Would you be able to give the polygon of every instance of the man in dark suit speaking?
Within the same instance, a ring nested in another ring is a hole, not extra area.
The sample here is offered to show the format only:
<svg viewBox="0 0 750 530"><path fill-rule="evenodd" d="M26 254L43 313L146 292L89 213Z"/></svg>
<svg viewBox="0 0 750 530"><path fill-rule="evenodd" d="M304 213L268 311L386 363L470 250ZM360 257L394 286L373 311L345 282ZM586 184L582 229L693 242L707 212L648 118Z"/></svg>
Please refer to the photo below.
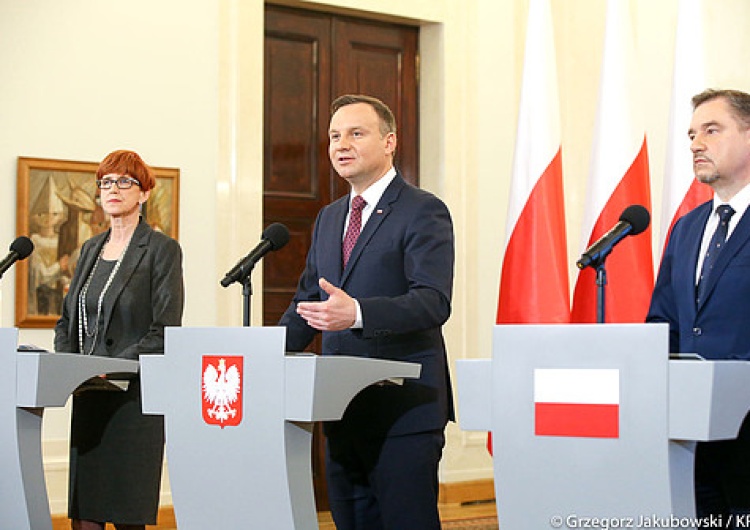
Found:
<svg viewBox="0 0 750 530"><path fill-rule="evenodd" d="M689 132L695 177L714 189L714 198L682 217L674 226L658 275L647 320L651 322L668 322L670 327L670 351L697 353L709 359L731 359L750 360L750 327L747 322L750 311L750 216L747 212L750 197L750 95L734 90L708 90L693 97L694 112ZM696 451L695 486L697 513L699 517L714 515L721 517L725 528L734 528L735 515L750 513L750 421L746 420L737 440L698 443Z"/></svg>
<svg viewBox="0 0 750 530"><path fill-rule="evenodd" d="M332 514L338 530L414 529L427 530L440 528L437 506L438 466L444 444L444 427L454 415L446 353L441 327L450 316L454 260L453 225L446 205L432 194L407 184L392 164L397 142L395 119L389 108L376 98L357 96L341 96L333 102L329 133L329 155L335 171L351 185L351 193L322 209L317 218L311 245L295 297L278 324L287 327L287 350L302 351L321 331L323 355L349 355L421 363L421 378L407 381L402 385L382 384L369 386L354 398L340 421L326 423L326 473Z"/></svg>

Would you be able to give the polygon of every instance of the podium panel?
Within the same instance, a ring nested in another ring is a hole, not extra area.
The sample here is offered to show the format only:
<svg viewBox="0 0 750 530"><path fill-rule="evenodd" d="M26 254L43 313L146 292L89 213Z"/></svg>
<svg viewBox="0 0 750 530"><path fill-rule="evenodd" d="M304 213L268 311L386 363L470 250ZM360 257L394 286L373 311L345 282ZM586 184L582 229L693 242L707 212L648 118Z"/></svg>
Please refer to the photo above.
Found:
<svg viewBox="0 0 750 530"><path fill-rule="evenodd" d="M679 492L671 487L668 433L668 337L665 325L526 325L494 327L492 360L458 362L458 391L462 428L492 430L496 497L500 527L506 530L526 530L530 528L548 528L557 522L562 527L583 524L584 518L612 521L638 521L640 517L664 517L686 515L672 501L692 488L692 481ZM479 410L465 411L471 423L463 425L464 407L484 401ZM474 378L478 372L491 373L491 380Z"/></svg>
<svg viewBox="0 0 750 530"><path fill-rule="evenodd" d="M670 361L669 380L669 438L676 440L687 440L704 441L734 439L738 436L740 427L750 407L750 363L743 361L675 361Z"/></svg>
<svg viewBox="0 0 750 530"><path fill-rule="evenodd" d="M41 434L44 407L63 407L71 393L88 379L103 374L135 374L138 370L138 361L71 354L43 352L17 352L18 329L0 328L0 471L0 526L15 530L51 530L52 526L42 461Z"/></svg>
<svg viewBox="0 0 750 530"><path fill-rule="evenodd" d="M180 530L232 529L305 530L318 528L313 492L311 460L313 421L339 419L351 399L365 386L385 379L419 377L421 366L413 363L339 356L285 355L285 330L279 327L199 328L166 328L165 356L141 356L141 381L144 413L165 415L168 465L175 515Z"/></svg>

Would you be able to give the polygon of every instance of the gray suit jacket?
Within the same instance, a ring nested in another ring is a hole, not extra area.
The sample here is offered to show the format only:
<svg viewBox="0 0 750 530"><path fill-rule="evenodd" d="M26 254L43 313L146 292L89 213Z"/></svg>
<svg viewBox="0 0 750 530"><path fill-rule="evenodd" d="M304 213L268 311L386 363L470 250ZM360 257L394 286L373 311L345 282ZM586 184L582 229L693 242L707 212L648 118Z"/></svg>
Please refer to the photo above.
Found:
<svg viewBox="0 0 750 530"><path fill-rule="evenodd" d="M184 288L182 270L182 252L178 242L164 234L153 230L142 218L135 231L120 268L103 300L99 333L107 356L137 360L140 354L164 353L164 327L181 325L184 300ZM79 352L78 319L77 305L79 294L99 255L109 235L108 231L91 238L83 244L80 258L69 291L64 300L62 314L55 328L55 350L59 352Z"/></svg>

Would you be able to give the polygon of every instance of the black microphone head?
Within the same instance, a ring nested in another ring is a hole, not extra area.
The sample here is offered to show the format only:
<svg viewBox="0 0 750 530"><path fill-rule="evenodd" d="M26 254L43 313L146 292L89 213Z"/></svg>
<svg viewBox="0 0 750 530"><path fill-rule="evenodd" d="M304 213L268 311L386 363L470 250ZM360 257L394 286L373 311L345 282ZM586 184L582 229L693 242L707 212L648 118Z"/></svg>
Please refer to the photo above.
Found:
<svg viewBox="0 0 750 530"><path fill-rule="evenodd" d="M648 228L650 221L650 215L648 210L644 206L635 204L628 207L624 210L619 219L619 220L629 224L633 227L629 235L635 235L639 234Z"/></svg>
<svg viewBox="0 0 750 530"><path fill-rule="evenodd" d="M28 237L24 236L20 236L13 241L10 246L10 251L15 252L18 256L18 260L22 260L26 258L33 252L34 248L34 244Z"/></svg>
<svg viewBox="0 0 750 530"><path fill-rule="evenodd" d="M277 250L283 247L289 242L290 236L289 230L284 224L278 223L273 223L264 230L262 235L262 239L269 241L272 247L272 250Z"/></svg>

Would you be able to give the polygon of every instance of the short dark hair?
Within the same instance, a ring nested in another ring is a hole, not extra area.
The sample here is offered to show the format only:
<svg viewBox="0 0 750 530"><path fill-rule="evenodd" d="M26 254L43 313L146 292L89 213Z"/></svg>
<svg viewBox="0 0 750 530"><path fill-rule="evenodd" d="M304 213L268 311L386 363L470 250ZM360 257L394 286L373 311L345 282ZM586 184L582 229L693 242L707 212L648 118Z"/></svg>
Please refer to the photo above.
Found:
<svg viewBox="0 0 750 530"><path fill-rule="evenodd" d="M734 116L740 124L746 128L750 128L750 94L738 90L726 89L708 89L692 97L692 104L694 110L704 103L717 99L724 99L729 105Z"/></svg>
<svg viewBox="0 0 750 530"><path fill-rule="evenodd" d="M374 109L380 120L380 127L381 137L391 133L396 133L397 130L395 118L390 108L380 100L374 97L365 95L343 95L336 98L331 105L331 116L340 109L345 106L360 103L364 103L369 105Z"/></svg>

